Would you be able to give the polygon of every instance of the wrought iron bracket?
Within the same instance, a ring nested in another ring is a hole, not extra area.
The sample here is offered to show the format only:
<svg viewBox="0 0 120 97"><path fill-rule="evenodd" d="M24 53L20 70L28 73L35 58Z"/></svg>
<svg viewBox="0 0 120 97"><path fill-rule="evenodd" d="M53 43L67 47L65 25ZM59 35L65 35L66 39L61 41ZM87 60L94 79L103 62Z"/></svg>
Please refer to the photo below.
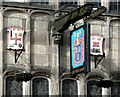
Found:
<svg viewBox="0 0 120 97"><path fill-rule="evenodd" d="M23 50L23 48L18 54L16 49L15 52L15 63L17 63L17 61L19 58Z"/></svg>
<svg viewBox="0 0 120 97"><path fill-rule="evenodd" d="M100 59L99 60L97 56L94 56L95 68L98 66L101 61L105 56L105 54L104 52Z"/></svg>

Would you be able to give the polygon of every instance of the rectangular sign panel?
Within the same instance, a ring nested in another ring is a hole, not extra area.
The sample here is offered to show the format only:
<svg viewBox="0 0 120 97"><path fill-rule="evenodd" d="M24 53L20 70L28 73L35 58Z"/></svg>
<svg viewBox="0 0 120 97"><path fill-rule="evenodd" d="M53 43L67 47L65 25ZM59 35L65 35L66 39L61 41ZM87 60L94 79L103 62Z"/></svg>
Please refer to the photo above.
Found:
<svg viewBox="0 0 120 97"><path fill-rule="evenodd" d="M103 55L103 37L99 35L91 35L91 39L90 42L91 40L90 53L92 55Z"/></svg>
<svg viewBox="0 0 120 97"><path fill-rule="evenodd" d="M71 74L74 75L79 74L81 72L85 72L86 70L87 64L86 59L87 61L86 54L87 56L87 52L86 48L87 50L86 44L87 46L87 37L86 37L88 29L87 31L87 25L88 24L84 25L72 31L71 32Z"/></svg>
<svg viewBox="0 0 120 97"><path fill-rule="evenodd" d="M16 29L13 28L11 28L7 30L8 32L8 40L7 49L16 50L24 49L23 48L23 40L24 30L15 28Z"/></svg>

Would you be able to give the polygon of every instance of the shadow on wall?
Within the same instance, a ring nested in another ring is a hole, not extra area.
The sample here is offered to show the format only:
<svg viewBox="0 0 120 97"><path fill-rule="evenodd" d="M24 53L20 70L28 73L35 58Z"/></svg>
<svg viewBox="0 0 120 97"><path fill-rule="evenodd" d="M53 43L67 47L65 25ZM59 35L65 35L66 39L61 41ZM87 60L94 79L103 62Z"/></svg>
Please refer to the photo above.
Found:
<svg viewBox="0 0 120 97"><path fill-rule="evenodd" d="M106 56L104 60L103 60L101 64L102 64L102 65L105 69L106 71L104 72L107 72L109 74L110 78L110 79L114 79L115 78L116 79L120 74L119 63L118 65L117 60L111 59L110 56ZM119 77L119 79L120 79L120 78Z"/></svg>
<svg viewBox="0 0 120 97"><path fill-rule="evenodd" d="M70 68L70 30L69 29L64 32L63 33L63 43L60 48L60 70L61 74L65 72L69 72Z"/></svg>

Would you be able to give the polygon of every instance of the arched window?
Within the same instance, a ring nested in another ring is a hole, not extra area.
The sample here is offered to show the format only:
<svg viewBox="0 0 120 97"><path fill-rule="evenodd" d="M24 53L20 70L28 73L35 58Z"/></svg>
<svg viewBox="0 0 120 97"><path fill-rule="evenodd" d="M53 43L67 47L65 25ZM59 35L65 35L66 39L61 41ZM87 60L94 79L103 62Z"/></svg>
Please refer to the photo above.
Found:
<svg viewBox="0 0 120 97"><path fill-rule="evenodd" d="M102 95L102 88L97 86L96 83L96 81L94 80L90 80L92 81L88 81L87 84L87 95L91 97L94 97L98 95Z"/></svg>
<svg viewBox="0 0 120 97"><path fill-rule="evenodd" d="M24 29L25 31L26 23L26 18L27 18L25 13L22 12L18 10L11 10L13 9L6 11L4 13L4 28L17 28Z"/></svg>
<svg viewBox="0 0 120 97"><path fill-rule="evenodd" d="M78 95L78 90L77 81L76 81L72 79L64 79L62 82L62 95L65 96L66 96L70 95L68 96L73 95L75 96Z"/></svg>
<svg viewBox="0 0 120 97"><path fill-rule="evenodd" d="M32 93L33 97L35 97L41 95L47 97L49 97L49 83L48 79L43 77L38 77L40 78L34 78L32 82Z"/></svg>
<svg viewBox="0 0 120 97"><path fill-rule="evenodd" d="M3 36L3 38L4 42L3 40L4 44L3 42L4 49L8 48L7 47L8 41L9 40L7 30L11 28L15 28L25 30L26 28L26 20L27 18L25 13L19 10L9 9L10 10L6 10L3 15L4 15L4 19L3 22L4 26L3 33L4 31ZM11 58L15 58L14 57L13 53L6 50L5 49L4 51L4 58L2 58L6 60L4 60L4 64L8 65L9 64L14 64L14 60ZM11 38L15 38L14 37L15 34L10 34L12 35ZM25 61L21 61L21 64L25 64L23 62ZM18 36L17 34L16 38Z"/></svg>
<svg viewBox="0 0 120 97"><path fill-rule="evenodd" d="M6 78L5 83L5 93L6 97L11 97L15 95L17 95L16 97L18 96L21 97L22 97L22 83L18 82L14 80L14 76L10 76Z"/></svg>
<svg viewBox="0 0 120 97"><path fill-rule="evenodd" d="M33 44L46 45L48 42L48 23L51 17L50 16L48 13L40 12L42 13L37 12L39 13L35 12L37 13L33 13L31 17L31 37L32 35L31 40L31 44Z"/></svg>

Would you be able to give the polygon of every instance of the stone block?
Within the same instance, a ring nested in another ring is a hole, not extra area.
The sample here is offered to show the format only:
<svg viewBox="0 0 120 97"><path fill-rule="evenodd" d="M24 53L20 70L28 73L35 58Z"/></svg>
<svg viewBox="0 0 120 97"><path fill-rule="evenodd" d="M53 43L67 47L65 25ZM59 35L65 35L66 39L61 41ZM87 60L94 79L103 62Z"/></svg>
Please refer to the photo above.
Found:
<svg viewBox="0 0 120 97"><path fill-rule="evenodd" d="M48 66L48 57L50 56L43 54L35 54L34 57L34 64L38 66Z"/></svg>
<svg viewBox="0 0 120 97"><path fill-rule="evenodd" d="M30 45L30 43L26 43L25 48L25 52L28 54L30 54L30 48L31 50Z"/></svg>
<svg viewBox="0 0 120 97"><path fill-rule="evenodd" d="M92 34L96 34L100 35L101 33L101 25L91 25L91 32Z"/></svg>
<svg viewBox="0 0 120 97"><path fill-rule="evenodd" d="M52 54L53 51L54 53L54 48L51 46L46 46L46 54Z"/></svg>
<svg viewBox="0 0 120 97"><path fill-rule="evenodd" d="M3 52L3 41L0 41L0 52Z"/></svg>
<svg viewBox="0 0 120 97"><path fill-rule="evenodd" d="M36 45L36 53L34 54L46 54L46 45Z"/></svg>
<svg viewBox="0 0 120 97"><path fill-rule="evenodd" d="M118 59L111 59L110 62L111 63L107 65L110 65L107 67L111 69L111 71L116 72L120 71L119 70L119 68Z"/></svg>
<svg viewBox="0 0 120 97"><path fill-rule="evenodd" d="M3 54L4 53L0 52L0 65L2 65L3 61Z"/></svg>
<svg viewBox="0 0 120 97"><path fill-rule="evenodd" d="M47 52L47 46L45 45L31 45L31 53L34 54L46 54Z"/></svg>
<svg viewBox="0 0 120 97"><path fill-rule="evenodd" d="M110 50L110 58L113 59L119 59L120 57L119 58L120 52L120 51L116 51L112 50L111 52Z"/></svg>
<svg viewBox="0 0 120 97"><path fill-rule="evenodd" d="M67 61L66 59L67 63L67 67L69 68L70 66L70 57L67 57Z"/></svg>
<svg viewBox="0 0 120 97"><path fill-rule="evenodd" d="M3 57L8 59L3 59L7 61L7 64L15 64L15 56L14 55L16 54L12 53L7 53L7 55L4 55L7 57Z"/></svg>
<svg viewBox="0 0 120 97"><path fill-rule="evenodd" d="M114 38L111 38L110 41L110 49L113 50L118 50L119 48L118 47L119 43L118 45L118 39Z"/></svg>
<svg viewBox="0 0 120 97"><path fill-rule="evenodd" d="M31 45L31 54L37 53L36 52L36 45Z"/></svg>
<svg viewBox="0 0 120 97"><path fill-rule="evenodd" d="M120 52L120 37L118 40L118 49Z"/></svg>

